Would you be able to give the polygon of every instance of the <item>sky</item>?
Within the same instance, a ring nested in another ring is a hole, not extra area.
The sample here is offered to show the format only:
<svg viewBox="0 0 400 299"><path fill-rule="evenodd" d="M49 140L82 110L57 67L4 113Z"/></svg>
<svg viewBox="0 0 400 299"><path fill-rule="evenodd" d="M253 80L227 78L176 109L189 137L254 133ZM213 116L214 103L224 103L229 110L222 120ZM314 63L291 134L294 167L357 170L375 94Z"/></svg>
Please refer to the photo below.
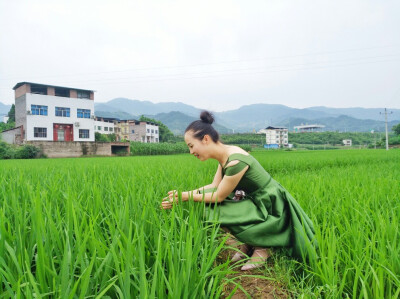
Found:
<svg viewBox="0 0 400 299"><path fill-rule="evenodd" d="M225 111L256 103L279 104L297 108L317 106L337 107L400 108L400 1L365 0L303 1L268 0L230 1L221 0L183 1L167 0L123 1L81 0L37 1L3 0L0 4L0 103L14 104L13 86L22 81L77 88L95 90L95 102L104 102L120 97L155 102L179 102L214 111Z"/></svg>

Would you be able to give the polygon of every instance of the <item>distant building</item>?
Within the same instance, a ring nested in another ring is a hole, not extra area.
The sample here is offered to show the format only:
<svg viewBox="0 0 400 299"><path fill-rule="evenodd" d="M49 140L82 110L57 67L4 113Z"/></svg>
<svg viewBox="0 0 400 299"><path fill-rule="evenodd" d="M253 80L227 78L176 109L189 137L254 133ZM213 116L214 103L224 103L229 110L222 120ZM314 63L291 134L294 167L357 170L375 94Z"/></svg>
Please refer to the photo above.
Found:
<svg viewBox="0 0 400 299"><path fill-rule="evenodd" d="M344 146L352 146L352 140L350 139L344 139L346 140L342 140Z"/></svg>
<svg viewBox="0 0 400 299"><path fill-rule="evenodd" d="M285 147L288 146L288 129L285 127L276 127L270 126L266 128L259 131L258 133L265 133L266 135L266 143L264 147L269 148L277 148L285 146Z"/></svg>
<svg viewBox="0 0 400 299"><path fill-rule="evenodd" d="M325 126L323 125L314 124L312 125L306 125L294 126L294 132L298 133L307 132L321 132L322 130Z"/></svg>
<svg viewBox="0 0 400 299"><path fill-rule="evenodd" d="M21 82L14 85L15 95L15 123L16 128L9 130L3 134L10 143L19 143L27 141L94 141L94 91L88 90L27 82Z"/></svg>
<svg viewBox="0 0 400 299"><path fill-rule="evenodd" d="M111 118L95 117L94 127L95 133L97 132L103 134L111 134L115 133L115 124L118 120L115 118Z"/></svg>
<svg viewBox="0 0 400 299"><path fill-rule="evenodd" d="M159 143L159 126L156 124L151 122L132 120L121 120L115 123L115 132L118 140L124 140L135 141L145 143Z"/></svg>

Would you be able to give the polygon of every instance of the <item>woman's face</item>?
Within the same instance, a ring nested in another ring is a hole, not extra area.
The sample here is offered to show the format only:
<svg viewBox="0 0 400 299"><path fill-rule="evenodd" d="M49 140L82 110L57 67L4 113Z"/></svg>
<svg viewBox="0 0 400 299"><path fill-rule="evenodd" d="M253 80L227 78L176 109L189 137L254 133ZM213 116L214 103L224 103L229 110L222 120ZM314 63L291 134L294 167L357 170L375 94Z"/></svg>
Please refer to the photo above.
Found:
<svg viewBox="0 0 400 299"><path fill-rule="evenodd" d="M191 154L195 155L194 156L202 161L206 160L209 158L208 151L207 153L208 145L207 147L209 137L208 135L204 136L203 140L200 140L194 137L192 131L189 131L185 133L184 137L185 141L189 148Z"/></svg>

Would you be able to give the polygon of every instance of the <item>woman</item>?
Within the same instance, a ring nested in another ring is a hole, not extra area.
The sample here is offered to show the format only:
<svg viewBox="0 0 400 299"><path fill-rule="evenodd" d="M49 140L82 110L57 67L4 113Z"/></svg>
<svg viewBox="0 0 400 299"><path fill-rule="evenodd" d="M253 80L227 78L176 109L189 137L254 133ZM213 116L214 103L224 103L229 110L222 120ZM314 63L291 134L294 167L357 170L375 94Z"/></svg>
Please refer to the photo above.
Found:
<svg viewBox="0 0 400 299"><path fill-rule="evenodd" d="M185 130L185 141L193 155L202 161L209 159L214 159L218 161L219 165L212 183L197 189L180 193L182 201L192 200L212 204L207 206L207 218L212 219L217 218L222 228L234 235L238 240L244 243L241 247L241 252L236 253L232 260L237 261L252 253L251 257L241 269L246 270L262 266L270 254L268 250L269 247L289 247L292 255L299 257L304 257L308 255L314 242L314 229L311 221L293 197L277 182L268 174L255 158L239 147L226 145L220 142L218 133L212 126L214 119L209 112L203 111L200 116L200 120L192 122ZM175 190L168 192L168 197L163 199L162 205L163 209L170 209L178 200L178 194Z"/></svg>

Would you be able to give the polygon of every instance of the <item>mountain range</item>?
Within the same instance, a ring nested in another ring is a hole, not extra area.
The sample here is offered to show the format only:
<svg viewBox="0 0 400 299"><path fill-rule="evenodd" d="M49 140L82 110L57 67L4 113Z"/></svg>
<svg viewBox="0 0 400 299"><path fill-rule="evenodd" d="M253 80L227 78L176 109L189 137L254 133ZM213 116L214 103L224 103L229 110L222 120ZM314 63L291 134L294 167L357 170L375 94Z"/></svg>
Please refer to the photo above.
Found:
<svg viewBox="0 0 400 299"><path fill-rule="evenodd" d="M294 126L305 124L319 124L325 126L324 130L330 131L351 132L368 132L372 130L379 132L385 130L384 115L383 116L384 108L363 108L359 107L349 108L332 108L320 106L301 109L297 108L292 108L284 105L270 104L254 104L243 106L237 109L214 113L216 121L215 126L220 133L246 132L252 132L257 131L268 126L284 126L292 130ZM201 109L180 102L158 103L154 103L147 101L132 100L124 98L117 98L105 103L95 103L96 116L113 117L124 119L132 118L137 119L141 114L158 120L167 125L174 134L182 134L187 125L194 120L198 119ZM391 114L389 116L388 127L390 128L400 122L400 109L390 109Z"/></svg>
<svg viewBox="0 0 400 299"><path fill-rule="evenodd" d="M254 104L243 106L237 109L214 113L215 117L215 127L220 133L251 132L257 131L268 126L287 126L291 132L294 126L305 124L317 124L324 125L326 131L353 132L368 132L372 130L379 132L385 131L384 108L363 108L359 107L347 108L334 108L318 106L301 109L275 104ZM117 98L107 102L95 103L95 112L96 116L124 119L137 119L142 115L156 119L167 125L174 134L182 134L187 125L198 118L202 109L179 102L154 103L149 101L143 101L124 98ZM400 109L389 109L388 125L389 129L400 122ZM0 115L6 115L12 106L0 103Z"/></svg>
<svg viewBox="0 0 400 299"><path fill-rule="evenodd" d="M1 117L7 115L11 107L11 105L6 105L0 102L0 115ZM1 118L0 120L1 122Z"/></svg>

